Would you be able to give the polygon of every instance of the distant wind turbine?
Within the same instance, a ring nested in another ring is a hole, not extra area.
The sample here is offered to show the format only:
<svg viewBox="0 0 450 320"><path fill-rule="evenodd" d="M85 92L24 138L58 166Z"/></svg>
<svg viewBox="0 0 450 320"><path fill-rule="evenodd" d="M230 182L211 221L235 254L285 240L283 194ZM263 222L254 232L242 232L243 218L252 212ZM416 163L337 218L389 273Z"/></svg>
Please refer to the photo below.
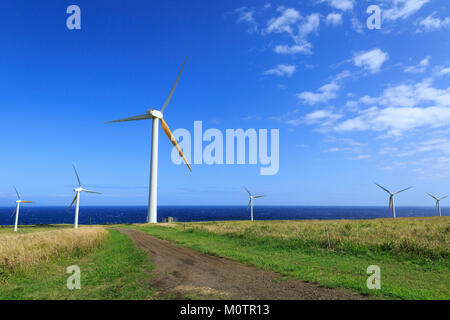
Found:
<svg viewBox="0 0 450 320"><path fill-rule="evenodd" d="M153 109L147 110L146 114L136 116L108 122L107 123L123 122L152 119L152 129L151 152L151 161L149 191L148 213L147 218L147 222L152 223L157 223L157 178L158 156L158 119L161 123L161 127L181 156L191 172L193 172L176 140L163 118L163 113L170 101L177 85L187 59L186 57L180 71L172 88L163 106L160 111Z"/></svg>
<svg viewBox="0 0 450 320"><path fill-rule="evenodd" d="M68 209L70 209L75 202L76 200L75 215L74 228L76 229L78 228L79 208L79 204L80 196L81 192L92 193L97 194L101 194L101 193L85 189L81 187L81 182L75 166L73 164L73 168L75 172L77 178L78 184L78 188L73 189L76 194L75 197L70 205Z"/></svg>
<svg viewBox="0 0 450 320"><path fill-rule="evenodd" d="M396 213L395 208L394 197L395 195L410 189L413 187L409 187L394 193L392 193L388 190L382 186L374 182L375 184L386 192L390 195L389 200L389 216L391 213L391 209L392 207L393 217L396 218Z"/></svg>
<svg viewBox="0 0 450 320"><path fill-rule="evenodd" d="M450 196L450 195L445 196L441 198L438 198L434 196L429 193L427 193L429 196L436 200L436 208L439 215L440 216L442 216L441 211L440 205L440 201Z"/></svg>
<svg viewBox="0 0 450 320"><path fill-rule="evenodd" d="M16 202L16 207L13 213L13 216L15 212L15 219L14 232L17 232L18 223L19 213L20 204L23 203L36 203L33 201L27 201L21 200L21 198L18 191L17 191L16 187L13 188L15 189L18 199Z"/></svg>
<svg viewBox="0 0 450 320"><path fill-rule="evenodd" d="M251 221L255 220L253 218L253 199L264 197L266 196L262 195L258 196L253 196L249 190L244 186L244 188L247 192L249 195L249 200L248 207L250 207L251 211Z"/></svg>

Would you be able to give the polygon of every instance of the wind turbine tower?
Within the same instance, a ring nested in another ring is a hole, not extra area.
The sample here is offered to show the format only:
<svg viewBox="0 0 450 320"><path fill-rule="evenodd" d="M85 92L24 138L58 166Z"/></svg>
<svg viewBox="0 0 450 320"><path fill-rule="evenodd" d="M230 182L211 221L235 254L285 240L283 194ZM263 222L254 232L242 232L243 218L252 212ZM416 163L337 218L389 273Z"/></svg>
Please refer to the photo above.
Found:
<svg viewBox="0 0 450 320"><path fill-rule="evenodd" d="M16 207L13 213L14 214L15 212L15 219L14 232L17 232L18 227L19 211L21 202L22 203L36 203L33 201L27 201L21 200L19 193L15 187L13 188L15 189L18 199L17 201L16 199Z"/></svg>
<svg viewBox="0 0 450 320"><path fill-rule="evenodd" d="M251 213L251 221L254 221L253 214L253 199L264 197L266 197L263 195L255 196L251 194L251 193L244 185L244 188L247 192L249 195L249 202L248 207L250 207Z"/></svg>
<svg viewBox="0 0 450 320"><path fill-rule="evenodd" d="M394 200L394 196L400 193L412 188L413 187L409 187L394 193L392 193L388 190L382 186L374 182L375 184L390 195L389 198L389 215L391 215L391 210L392 208L393 217L396 218L396 213Z"/></svg>
<svg viewBox="0 0 450 320"><path fill-rule="evenodd" d="M171 99L177 85L187 59L186 57L176 80L165 102L160 111L153 109L148 109L145 114L108 122L107 123L123 122L152 119L152 129L151 152L150 174L149 193L148 209L147 222L152 223L157 223L157 184L158 162L158 126L160 121L163 130L186 164L191 172L193 172L176 140L163 118L163 114Z"/></svg>

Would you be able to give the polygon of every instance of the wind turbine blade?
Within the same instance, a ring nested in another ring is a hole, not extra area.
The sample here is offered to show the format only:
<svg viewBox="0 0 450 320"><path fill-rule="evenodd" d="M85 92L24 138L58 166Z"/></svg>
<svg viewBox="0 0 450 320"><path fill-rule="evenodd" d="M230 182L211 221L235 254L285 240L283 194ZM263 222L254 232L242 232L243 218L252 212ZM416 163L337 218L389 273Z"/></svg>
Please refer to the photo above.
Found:
<svg viewBox="0 0 450 320"><path fill-rule="evenodd" d="M101 194L101 193L89 190L83 189L82 192L92 193L97 194Z"/></svg>
<svg viewBox="0 0 450 320"><path fill-rule="evenodd" d="M81 182L78 174L76 169L74 165L73 164L73 168L75 172L78 182L79 186L81 186Z"/></svg>
<svg viewBox="0 0 450 320"><path fill-rule="evenodd" d="M382 189L388 193L391 194L391 192L385 188L375 182L373 183L375 184Z"/></svg>
<svg viewBox="0 0 450 320"><path fill-rule="evenodd" d="M262 196L253 196L253 198L261 198L266 196L264 195L260 195Z"/></svg>
<svg viewBox="0 0 450 320"><path fill-rule="evenodd" d="M251 199L250 198L247 209L247 211L250 207L251 203Z"/></svg>
<svg viewBox="0 0 450 320"><path fill-rule="evenodd" d="M428 195L436 200L439 200L437 198L429 193L427 193Z"/></svg>
<svg viewBox="0 0 450 320"><path fill-rule="evenodd" d="M406 188L395 193L393 194L398 194L407 190L411 189L413 187L410 187Z"/></svg>
<svg viewBox="0 0 450 320"><path fill-rule="evenodd" d="M186 57L181 68L174 84L163 106L161 110L161 113L164 113L165 108L166 108L170 101L177 85L187 59L187 55Z"/></svg>
<svg viewBox="0 0 450 320"><path fill-rule="evenodd" d="M37 202L31 201L20 201L23 203L35 203Z"/></svg>
<svg viewBox="0 0 450 320"><path fill-rule="evenodd" d="M192 172L192 170L185 157L175 138L169 128L167 124L164 120L165 119L160 118L161 125L163 130L166 134L172 143L179 153L180 157L181 156L191 172Z"/></svg>
<svg viewBox="0 0 450 320"><path fill-rule="evenodd" d="M71 208L77 199L77 195L79 194L76 194L72 202L68 208L69 210Z"/></svg>
<svg viewBox="0 0 450 320"><path fill-rule="evenodd" d="M11 215L12 218L16 213L17 208L18 207L14 208L13 213Z"/></svg>
<svg viewBox="0 0 450 320"><path fill-rule="evenodd" d="M145 114L141 115L125 118L117 120L106 122L105 122L106 124L110 123L125 122L131 121L144 120L152 119L152 116L148 114Z"/></svg>
<svg viewBox="0 0 450 320"><path fill-rule="evenodd" d="M244 186L243 185L244 188L251 197L252 195L248 189Z"/></svg>
<svg viewBox="0 0 450 320"><path fill-rule="evenodd" d="M450 196L450 195L446 195L448 196L445 196L440 199L439 200L439 201L444 199Z"/></svg>
<svg viewBox="0 0 450 320"><path fill-rule="evenodd" d="M13 186L17 195L19 200L21 199L18 191L17 190L15 186Z"/></svg>

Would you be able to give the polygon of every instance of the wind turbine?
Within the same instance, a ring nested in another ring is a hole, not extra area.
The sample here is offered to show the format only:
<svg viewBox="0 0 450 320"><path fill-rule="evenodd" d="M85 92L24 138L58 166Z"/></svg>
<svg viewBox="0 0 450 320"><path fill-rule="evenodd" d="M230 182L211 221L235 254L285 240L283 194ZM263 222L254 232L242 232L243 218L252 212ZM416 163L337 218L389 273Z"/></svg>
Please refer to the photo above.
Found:
<svg viewBox="0 0 450 320"><path fill-rule="evenodd" d="M440 217L441 215L442 217L440 205L440 201L450 196L450 195L448 195L444 197L440 198L440 199L434 196L429 193L427 193L429 196L436 200L436 207Z"/></svg>
<svg viewBox="0 0 450 320"><path fill-rule="evenodd" d="M388 190L382 186L374 182L376 185L385 191L390 195L389 200L389 214L391 214L391 209L392 207L393 217L396 218L396 213L395 208L394 197L395 195L405 191L412 188L413 187L409 187L394 193L392 193Z"/></svg>
<svg viewBox="0 0 450 320"><path fill-rule="evenodd" d="M253 196L249 190L244 186L245 191L246 190L249 195L249 202L248 207L252 208L251 209L251 221L255 220L253 218L253 199L264 197L266 196L262 195L258 196Z"/></svg>
<svg viewBox="0 0 450 320"><path fill-rule="evenodd" d="M79 208L79 204L80 196L81 192L92 193L97 194L101 194L101 193L85 189L81 187L81 182L75 166L73 164L73 168L75 172L78 182L78 188L73 189L76 193L75 197L70 205L68 209L70 209L76 200L75 215L74 228L77 229L78 227Z"/></svg>
<svg viewBox="0 0 450 320"><path fill-rule="evenodd" d="M158 119L161 123L161 127L181 156L191 172L193 172L176 140L163 118L163 113L171 99L180 77L187 59L186 57L173 86L163 106L160 111L153 109L148 109L145 114L108 122L105 123L125 122L129 121L146 120L152 119L152 129L151 152L150 177L148 211L147 222L152 223L157 223L157 178L158 156Z"/></svg>
<svg viewBox="0 0 450 320"><path fill-rule="evenodd" d="M33 201L27 201L21 200L21 198L18 191L17 191L16 187L13 188L15 189L18 199L16 202L16 208L13 213L14 214L15 212L15 219L14 232L17 232L18 223L19 213L20 204L23 203L36 203Z"/></svg>

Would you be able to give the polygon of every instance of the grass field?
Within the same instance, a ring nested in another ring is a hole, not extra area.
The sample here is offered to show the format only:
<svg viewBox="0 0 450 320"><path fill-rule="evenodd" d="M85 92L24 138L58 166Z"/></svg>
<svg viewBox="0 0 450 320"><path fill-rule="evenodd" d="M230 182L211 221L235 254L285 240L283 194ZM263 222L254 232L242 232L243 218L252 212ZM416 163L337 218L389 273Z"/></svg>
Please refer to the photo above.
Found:
<svg viewBox="0 0 450 320"><path fill-rule="evenodd" d="M22 235L18 234L15 235L17 243L30 236L27 240L32 242L41 241L36 247L28 247L29 251L36 253L47 247L54 248L51 241L52 237L68 231L79 231L83 235L89 234L90 230L100 229L105 233L103 239L95 245L80 246L80 239L73 238L73 246L79 249L63 252L54 251L52 255L31 264L21 265L16 264L7 266L4 262L0 262L0 299L144 299L151 298L154 291L149 284L149 273L152 269L147 253L135 248L129 237L114 230L108 230L98 227L86 227L75 230L65 230L57 229L50 232L47 227L41 230L35 227L32 233ZM66 274L66 268L72 265L80 266L81 273L81 290L68 290L66 284L70 274ZM0 245L5 237L12 236L7 234L0 234ZM55 233L51 237L49 233Z"/></svg>
<svg viewBox="0 0 450 320"><path fill-rule="evenodd" d="M240 261L249 265L278 272L286 276L317 283L331 288L338 287L347 288L361 293L389 299L450 299L450 264L448 258L450 223L450 217L434 217L430 218L405 218L397 219L315 221L244 221L188 223L185 231L183 223L165 224L156 226L142 225L128 226L200 251ZM367 269L371 264L381 267L381 290L369 290L366 285Z"/></svg>

